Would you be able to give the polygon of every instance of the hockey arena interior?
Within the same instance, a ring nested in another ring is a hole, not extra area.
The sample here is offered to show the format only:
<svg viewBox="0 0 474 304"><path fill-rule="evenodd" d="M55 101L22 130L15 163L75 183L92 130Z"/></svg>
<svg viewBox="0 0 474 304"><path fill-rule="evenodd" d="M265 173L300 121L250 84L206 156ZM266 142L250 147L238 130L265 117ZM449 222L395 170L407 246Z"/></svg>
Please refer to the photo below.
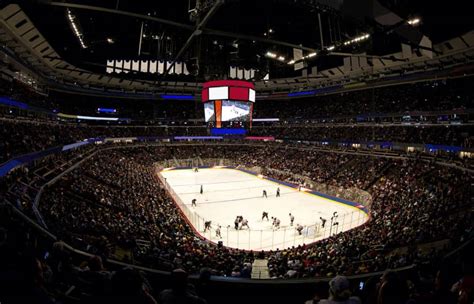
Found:
<svg viewBox="0 0 474 304"><path fill-rule="evenodd" d="M473 247L474 153L474 21L469 1L347 0L185 0L164 1L124 0L0 1L0 304L30 303L34 304L131 303L149 304L216 303L474 304Z"/></svg>

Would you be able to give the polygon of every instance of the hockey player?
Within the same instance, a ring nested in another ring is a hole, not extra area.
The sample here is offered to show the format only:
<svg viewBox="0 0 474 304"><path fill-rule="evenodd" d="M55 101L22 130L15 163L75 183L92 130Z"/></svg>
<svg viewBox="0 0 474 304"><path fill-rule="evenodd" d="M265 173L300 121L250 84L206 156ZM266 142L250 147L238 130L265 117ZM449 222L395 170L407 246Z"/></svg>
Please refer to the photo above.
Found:
<svg viewBox="0 0 474 304"><path fill-rule="evenodd" d="M268 214L268 212L264 211L263 210L262 217L262 222L264 218L268 219L266 220L269 221Z"/></svg>
<svg viewBox="0 0 474 304"><path fill-rule="evenodd" d="M266 190L263 190L263 192L262 199L263 197L267 198L267 194Z"/></svg>
<svg viewBox="0 0 474 304"><path fill-rule="evenodd" d="M276 193L276 197L280 197L280 189L278 186Z"/></svg>
<svg viewBox="0 0 474 304"><path fill-rule="evenodd" d="M205 232L209 229L210 231L211 229L211 221L205 221L204 233Z"/></svg>
<svg viewBox="0 0 474 304"><path fill-rule="evenodd" d="M294 216L290 213L289 212L290 222L290 226L293 226L294 218Z"/></svg>
<svg viewBox="0 0 474 304"><path fill-rule="evenodd" d="M218 238L222 239L221 232L221 227L222 226L218 225L215 231L216 235L216 237L220 237Z"/></svg>
<svg viewBox="0 0 474 304"><path fill-rule="evenodd" d="M241 224L240 229L243 229L244 225L247 229L250 229L248 224L248 220L247 219L243 219Z"/></svg>
<svg viewBox="0 0 474 304"><path fill-rule="evenodd" d="M196 201L197 201L194 197L192 200L192 206L196 206L195 207L197 206Z"/></svg>
<svg viewBox="0 0 474 304"><path fill-rule="evenodd" d="M234 222L234 226L235 230L238 230L239 229L239 225L240 221L239 220L239 216L237 216Z"/></svg>
<svg viewBox="0 0 474 304"><path fill-rule="evenodd" d="M298 224L297 223L296 230L297 230L299 235L302 235L302 231L304 227L302 225Z"/></svg>
<svg viewBox="0 0 474 304"><path fill-rule="evenodd" d="M325 226L325 224L327 220L321 217L320 216L321 223L321 227L324 228Z"/></svg>
<svg viewBox="0 0 474 304"><path fill-rule="evenodd" d="M274 227L275 229L279 229L280 227L280 221L279 219L275 217L274 222Z"/></svg>
<svg viewBox="0 0 474 304"><path fill-rule="evenodd" d="M203 192L203 185L201 185L200 189L200 193L202 196Z"/></svg>
<svg viewBox="0 0 474 304"><path fill-rule="evenodd" d="M199 172L198 167L195 167L194 170L194 172Z"/></svg>

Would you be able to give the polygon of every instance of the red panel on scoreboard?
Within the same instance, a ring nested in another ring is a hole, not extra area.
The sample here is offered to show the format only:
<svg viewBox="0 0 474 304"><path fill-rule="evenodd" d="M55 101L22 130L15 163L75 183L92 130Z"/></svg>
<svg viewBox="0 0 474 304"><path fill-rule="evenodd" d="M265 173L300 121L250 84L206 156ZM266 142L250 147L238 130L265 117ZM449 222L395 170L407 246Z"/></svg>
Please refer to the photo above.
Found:
<svg viewBox="0 0 474 304"><path fill-rule="evenodd" d="M250 82L238 80L218 80L216 81L209 81L203 84L203 89L205 89L211 87L219 87L223 86L236 87L241 87L250 88L254 89L254 84Z"/></svg>
<svg viewBox="0 0 474 304"><path fill-rule="evenodd" d="M217 128L221 128L222 122L222 101L220 100L216 100L215 103L215 108L216 126Z"/></svg>
<svg viewBox="0 0 474 304"><path fill-rule="evenodd" d="M241 100L248 101L249 99L249 89L247 88L234 87L230 87L230 94L229 99L232 100Z"/></svg>
<svg viewBox="0 0 474 304"><path fill-rule="evenodd" d="M202 92L202 101L204 102L209 100L209 89L203 89Z"/></svg>

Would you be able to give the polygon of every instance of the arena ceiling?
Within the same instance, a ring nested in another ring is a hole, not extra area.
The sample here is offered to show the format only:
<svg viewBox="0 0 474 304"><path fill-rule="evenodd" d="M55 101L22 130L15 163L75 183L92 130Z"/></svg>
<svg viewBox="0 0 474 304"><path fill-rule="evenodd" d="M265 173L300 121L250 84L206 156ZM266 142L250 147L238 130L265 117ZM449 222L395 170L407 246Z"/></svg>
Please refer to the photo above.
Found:
<svg viewBox="0 0 474 304"><path fill-rule="evenodd" d="M93 0L75 1L71 0L60 3L49 1L20 1L19 3L37 27L62 58L78 67L99 73L104 73L107 59L144 59L181 60L187 63L191 75L173 75L159 76L167 80L196 81L225 77L230 66L257 69L255 79L260 79L268 73L274 78L301 76L301 71L295 71L293 64L288 64L293 58L293 46L302 46L304 56L318 51L317 55L304 61L307 67L317 66L319 70L342 64L342 56L323 56L329 47L335 45L334 51L347 54L365 53L373 55L382 55L399 50L401 42L407 43L407 36L403 37L396 31L397 26L383 26L365 13L361 13L366 5L373 5L374 1L284 0L229 0L216 4L217 0L180 0L170 1L122 0ZM420 18L416 31L428 36L434 43L468 31L474 28L467 4L460 1L457 5L449 5L436 1L431 2L400 0L384 0L379 3L404 20ZM370 39L348 45L342 43L369 32ZM68 12L73 14L82 42L78 38L70 24ZM150 78L156 81L156 75L131 75L126 77ZM200 32L194 31L199 18L204 19ZM111 10L115 12L104 12L90 7L86 9L87 5ZM199 14L193 11L197 1L202 8ZM276 59L265 56L270 52L277 55ZM318 14L321 19L322 47ZM84 7L72 7L67 4L79 4ZM148 16L153 20L147 20L137 15Z"/></svg>

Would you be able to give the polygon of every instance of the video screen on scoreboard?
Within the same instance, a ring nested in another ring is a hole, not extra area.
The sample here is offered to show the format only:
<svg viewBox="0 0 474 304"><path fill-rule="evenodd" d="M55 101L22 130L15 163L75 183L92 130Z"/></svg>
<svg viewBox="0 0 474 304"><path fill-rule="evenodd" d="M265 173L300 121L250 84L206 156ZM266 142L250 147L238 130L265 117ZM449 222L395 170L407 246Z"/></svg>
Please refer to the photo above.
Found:
<svg viewBox="0 0 474 304"><path fill-rule="evenodd" d="M215 115L214 102L208 102L204 104L205 117L205 121L207 122L216 120L215 119Z"/></svg>
<svg viewBox="0 0 474 304"><path fill-rule="evenodd" d="M244 102L228 100L222 100L222 122L231 121L241 121L245 122L250 121L250 102Z"/></svg>

